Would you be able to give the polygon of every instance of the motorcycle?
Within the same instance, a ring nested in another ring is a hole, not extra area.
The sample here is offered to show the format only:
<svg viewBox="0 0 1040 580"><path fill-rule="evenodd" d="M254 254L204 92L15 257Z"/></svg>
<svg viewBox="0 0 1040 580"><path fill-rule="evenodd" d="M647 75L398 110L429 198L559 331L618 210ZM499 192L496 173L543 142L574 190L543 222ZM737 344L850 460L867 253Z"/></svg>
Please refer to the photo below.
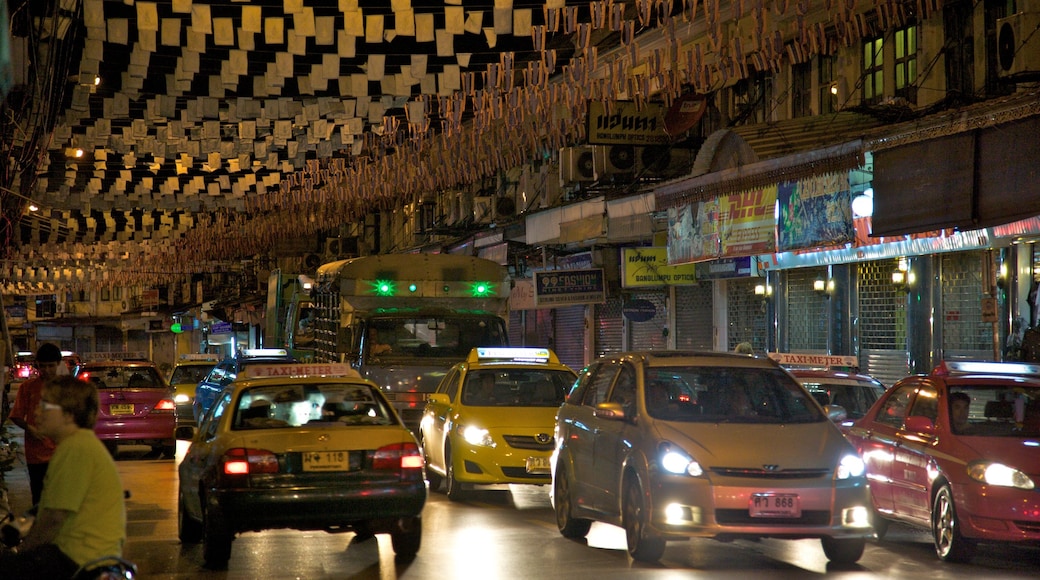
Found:
<svg viewBox="0 0 1040 580"><path fill-rule="evenodd" d="M119 556L112 555L95 559L82 565L72 576L72 580L135 580L137 576L137 568L134 563ZM35 506L23 515L17 516L8 511L0 520L0 544L9 548L13 548L19 545L31 527L35 519L36 511Z"/></svg>

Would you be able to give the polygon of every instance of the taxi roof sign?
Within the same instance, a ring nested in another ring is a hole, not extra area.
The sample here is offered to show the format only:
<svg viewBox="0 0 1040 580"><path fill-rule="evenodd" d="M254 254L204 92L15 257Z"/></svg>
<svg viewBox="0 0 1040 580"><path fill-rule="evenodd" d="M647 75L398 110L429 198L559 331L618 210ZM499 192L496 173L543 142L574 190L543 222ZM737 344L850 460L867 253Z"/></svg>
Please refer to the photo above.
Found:
<svg viewBox="0 0 1040 580"><path fill-rule="evenodd" d="M288 356L288 351L285 349L263 348L256 348L252 349L244 349L241 351L243 355L252 357L269 356Z"/></svg>
<svg viewBox="0 0 1040 580"><path fill-rule="evenodd" d="M196 361L219 362L220 358L218 355L209 353L184 353L179 356L179 360L184 361Z"/></svg>
<svg viewBox="0 0 1040 580"><path fill-rule="evenodd" d="M296 364L251 365L245 368L238 376L244 378L291 377L297 378L321 376L326 377L338 377L361 378L359 373L348 364L342 363L302 363Z"/></svg>
<svg viewBox="0 0 1040 580"><path fill-rule="evenodd" d="M513 347L479 347L472 350L467 360L468 364L491 361L505 362L510 361L526 362L555 363L559 362L554 352L547 348Z"/></svg>
<svg viewBox="0 0 1040 580"><path fill-rule="evenodd" d="M795 366L800 366L823 367L827 368L834 367L859 367L859 362L856 356L833 355L788 353L770 352L767 356L782 365Z"/></svg>
<svg viewBox="0 0 1040 580"><path fill-rule="evenodd" d="M943 361L933 370L932 375L948 376L974 374L1033 376L1040 376L1040 365L1036 364L981 361Z"/></svg>

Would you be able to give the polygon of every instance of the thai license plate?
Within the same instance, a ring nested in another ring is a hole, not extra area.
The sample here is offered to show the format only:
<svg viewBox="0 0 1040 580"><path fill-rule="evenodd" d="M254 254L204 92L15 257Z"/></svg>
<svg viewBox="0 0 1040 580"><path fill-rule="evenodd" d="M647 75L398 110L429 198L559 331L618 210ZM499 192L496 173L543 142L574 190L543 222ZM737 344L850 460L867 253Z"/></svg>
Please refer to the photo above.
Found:
<svg viewBox="0 0 1040 580"><path fill-rule="evenodd" d="M526 460L526 469L528 473L547 474L551 472L549 457L528 457Z"/></svg>
<svg viewBox="0 0 1040 580"><path fill-rule="evenodd" d="M351 468L351 454L347 451L322 451L318 452L306 452L302 454L304 471L349 471Z"/></svg>
<svg viewBox="0 0 1040 580"><path fill-rule="evenodd" d="M134 404L109 404L109 415L134 415Z"/></svg>
<svg viewBox="0 0 1040 580"><path fill-rule="evenodd" d="M757 517L768 518L772 517L797 518L801 516L799 496L795 494L753 493L749 500L749 512L751 517Z"/></svg>

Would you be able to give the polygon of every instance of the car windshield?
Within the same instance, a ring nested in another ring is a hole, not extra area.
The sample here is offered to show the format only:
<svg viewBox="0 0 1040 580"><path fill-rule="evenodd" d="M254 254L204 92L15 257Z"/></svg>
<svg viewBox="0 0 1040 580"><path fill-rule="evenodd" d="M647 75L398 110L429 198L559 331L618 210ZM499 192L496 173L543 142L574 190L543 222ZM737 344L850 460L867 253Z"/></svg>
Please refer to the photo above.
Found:
<svg viewBox="0 0 1040 580"><path fill-rule="evenodd" d="M391 425L397 422L391 410L367 385L335 383L323 384L303 384L282 383L274 385L264 385L243 390L237 400L232 421L232 430L286 428L297 428L305 425L331 427L365 425Z"/></svg>
<svg viewBox="0 0 1040 580"><path fill-rule="evenodd" d="M808 423L826 421L826 417L812 401L803 388L782 370L768 368L695 366L691 367L653 367L646 370L645 380L647 412L655 419L684 422L795 423Z"/></svg>
<svg viewBox="0 0 1040 580"><path fill-rule="evenodd" d="M94 366L84 368L77 377L93 383L99 390L107 389L166 388L157 370L151 367L112 366L113 367Z"/></svg>
<svg viewBox="0 0 1040 580"><path fill-rule="evenodd" d="M206 377L214 365L187 365L176 367L171 375L170 384L176 384L198 383L206 378Z"/></svg>
<svg viewBox="0 0 1040 580"><path fill-rule="evenodd" d="M468 373L462 393L462 404L470 406L507 407L559 407L563 402L570 387L574 381L574 376L566 371L542 369L497 369L493 370L479 370Z"/></svg>
<svg viewBox="0 0 1040 580"><path fill-rule="evenodd" d="M951 386L950 397L951 425L954 433L961 435L991 437L1040 437L1040 388L1020 385L1009 386L995 385ZM961 405L959 401L964 401L967 395L967 416L958 418L957 407Z"/></svg>
<svg viewBox="0 0 1040 580"><path fill-rule="evenodd" d="M842 382L831 382L812 380L801 380L803 385L821 405L838 405L845 409L848 419L857 419L863 417L876 400L884 393L884 387L873 383L848 381Z"/></svg>

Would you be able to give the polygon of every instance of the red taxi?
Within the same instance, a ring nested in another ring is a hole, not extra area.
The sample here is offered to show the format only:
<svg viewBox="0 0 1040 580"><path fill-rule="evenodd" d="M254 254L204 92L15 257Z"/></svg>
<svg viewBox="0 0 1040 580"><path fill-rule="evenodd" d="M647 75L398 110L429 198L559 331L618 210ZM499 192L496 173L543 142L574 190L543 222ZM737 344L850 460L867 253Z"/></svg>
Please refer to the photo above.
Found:
<svg viewBox="0 0 1040 580"><path fill-rule="evenodd" d="M879 537L883 536L890 520L930 529L937 556L944 561L970 561L979 543L992 542L1040 543L1040 494L1036 488L1040 478L1040 364L947 361L938 366L928 375L914 375L898 381L852 428L847 437L857 447L865 461L875 515L874 522Z"/></svg>

